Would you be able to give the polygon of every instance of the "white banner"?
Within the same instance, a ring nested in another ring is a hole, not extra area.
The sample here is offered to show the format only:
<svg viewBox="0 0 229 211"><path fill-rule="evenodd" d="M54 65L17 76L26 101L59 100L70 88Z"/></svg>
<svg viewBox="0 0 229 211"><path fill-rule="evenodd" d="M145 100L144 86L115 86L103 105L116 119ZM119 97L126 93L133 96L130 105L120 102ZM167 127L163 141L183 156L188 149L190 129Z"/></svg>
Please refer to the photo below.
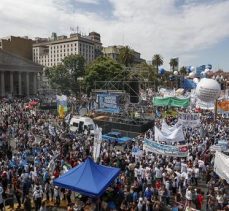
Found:
<svg viewBox="0 0 229 211"><path fill-rule="evenodd" d="M164 133L161 131L155 126L155 141L168 143L169 144L176 142L180 142L185 140L185 138L183 132L182 126L180 126L177 128L171 133L170 134Z"/></svg>
<svg viewBox="0 0 229 211"><path fill-rule="evenodd" d="M160 154L168 156L179 157L187 157L188 153L188 146L185 145L181 146L177 146L161 144L156 142L151 139L144 139L143 149L146 151L151 152L156 154Z"/></svg>
<svg viewBox="0 0 229 211"><path fill-rule="evenodd" d="M171 97L176 96L175 89L171 90L163 88L161 88L160 87L159 92L163 97Z"/></svg>
<svg viewBox="0 0 229 211"><path fill-rule="evenodd" d="M171 127L169 126L168 125L165 120L163 120L161 130L163 133L169 135L173 132L178 128L177 124Z"/></svg>
<svg viewBox="0 0 229 211"><path fill-rule="evenodd" d="M228 184L229 182L229 157L220 152L216 151L215 155L214 164L214 170L219 177L226 180Z"/></svg>
<svg viewBox="0 0 229 211"><path fill-rule="evenodd" d="M97 124L94 131L94 140L93 153L93 157L95 162L96 162L100 155L101 144L102 140L102 128L98 128Z"/></svg>
<svg viewBox="0 0 229 211"><path fill-rule="evenodd" d="M195 127L199 126L201 122L200 121L200 114L198 113L179 113L178 116L178 124L179 124L185 127Z"/></svg>
<svg viewBox="0 0 229 211"><path fill-rule="evenodd" d="M197 99L196 102L196 108L199 108L207 110L214 110L214 105L215 107L214 102L206 102L202 101L199 99Z"/></svg>

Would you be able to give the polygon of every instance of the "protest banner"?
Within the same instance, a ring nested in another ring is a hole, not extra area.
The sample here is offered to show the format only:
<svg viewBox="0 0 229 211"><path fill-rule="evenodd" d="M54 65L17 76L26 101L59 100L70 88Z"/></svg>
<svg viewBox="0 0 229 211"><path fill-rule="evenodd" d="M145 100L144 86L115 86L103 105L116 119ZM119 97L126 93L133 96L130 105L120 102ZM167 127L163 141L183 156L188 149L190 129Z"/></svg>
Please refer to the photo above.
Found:
<svg viewBox="0 0 229 211"><path fill-rule="evenodd" d="M220 152L216 151L215 155L214 164L214 170L219 177L226 180L229 184L229 157L224 154Z"/></svg>
<svg viewBox="0 0 229 211"><path fill-rule="evenodd" d="M169 144L171 143L184 141L185 139L183 132L182 126L180 126L173 131L168 131L164 132L159 129L155 126L155 141L169 143Z"/></svg>
<svg viewBox="0 0 229 211"><path fill-rule="evenodd" d="M188 147L187 145L183 145L177 146L161 144L156 142L151 139L144 139L143 149L150 152L163 155L177 157L187 157L188 153Z"/></svg>
<svg viewBox="0 0 229 211"><path fill-rule="evenodd" d="M161 131L165 134L169 135L178 128L178 126L176 123L175 125L171 127L167 124L165 120L163 120L161 128Z"/></svg>
<svg viewBox="0 0 229 211"><path fill-rule="evenodd" d="M186 127L196 127L200 125L200 114L198 113L179 113L178 116L178 124L183 126Z"/></svg>
<svg viewBox="0 0 229 211"><path fill-rule="evenodd" d="M120 109L119 105L120 95L116 94L113 94L109 93L107 94L98 94L97 97L98 107L97 111L104 112L115 113L119 113Z"/></svg>

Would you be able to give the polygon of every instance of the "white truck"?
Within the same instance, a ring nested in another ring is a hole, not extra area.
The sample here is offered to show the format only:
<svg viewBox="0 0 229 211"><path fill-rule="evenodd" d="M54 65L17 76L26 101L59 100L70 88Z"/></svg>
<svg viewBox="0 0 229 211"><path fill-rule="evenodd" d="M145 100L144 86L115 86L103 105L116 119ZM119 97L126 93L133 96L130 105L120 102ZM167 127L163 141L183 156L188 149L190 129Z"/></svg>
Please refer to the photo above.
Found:
<svg viewBox="0 0 229 211"><path fill-rule="evenodd" d="M83 132L85 133L90 132L93 136L95 127L94 121L91 118L87 117L77 116L73 116L70 121L70 131L75 132L80 132L82 133Z"/></svg>

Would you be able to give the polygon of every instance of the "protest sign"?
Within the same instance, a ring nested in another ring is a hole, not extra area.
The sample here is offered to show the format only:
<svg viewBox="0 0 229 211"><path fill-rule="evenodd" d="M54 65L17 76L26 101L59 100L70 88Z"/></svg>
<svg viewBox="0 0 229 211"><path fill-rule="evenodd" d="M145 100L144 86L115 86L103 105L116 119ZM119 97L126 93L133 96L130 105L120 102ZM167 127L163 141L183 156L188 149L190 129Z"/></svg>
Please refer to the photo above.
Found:
<svg viewBox="0 0 229 211"><path fill-rule="evenodd" d="M182 157L187 157L188 153L188 147L187 145L177 146L161 144L149 139L144 139L143 149L150 152L158 154L167 155L165 156Z"/></svg>
<svg viewBox="0 0 229 211"><path fill-rule="evenodd" d="M185 140L185 138L183 132L182 126L181 126L177 128L173 131L172 132L168 131L165 132L161 131L155 126L155 141L169 143L180 142Z"/></svg>
<svg viewBox="0 0 229 211"><path fill-rule="evenodd" d="M178 124L179 124L185 127L196 127L200 125L200 114L198 113L179 113L178 116Z"/></svg>

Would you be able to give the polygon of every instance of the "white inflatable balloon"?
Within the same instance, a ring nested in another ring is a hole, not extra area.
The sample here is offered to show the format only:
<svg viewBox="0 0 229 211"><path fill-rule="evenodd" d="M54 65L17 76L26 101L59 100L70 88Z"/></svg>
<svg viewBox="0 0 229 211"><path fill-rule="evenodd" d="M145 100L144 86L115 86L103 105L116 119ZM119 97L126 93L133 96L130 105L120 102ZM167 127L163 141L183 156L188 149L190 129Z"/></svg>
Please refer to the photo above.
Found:
<svg viewBox="0 0 229 211"><path fill-rule="evenodd" d="M178 75L178 71L174 71L174 75Z"/></svg>
<svg viewBox="0 0 229 211"><path fill-rule="evenodd" d="M196 73L193 72L189 73L189 77L192 78L196 77L195 76L195 74Z"/></svg>
<svg viewBox="0 0 229 211"><path fill-rule="evenodd" d="M212 102L217 99L220 95L221 87L220 89L220 84L215 80L207 78L204 78L200 80L200 81L197 85L196 90L196 94L199 99L205 102Z"/></svg>
<svg viewBox="0 0 229 211"><path fill-rule="evenodd" d="M190 71L194 71L195 69L192 65L190 68Z"/></svg>

